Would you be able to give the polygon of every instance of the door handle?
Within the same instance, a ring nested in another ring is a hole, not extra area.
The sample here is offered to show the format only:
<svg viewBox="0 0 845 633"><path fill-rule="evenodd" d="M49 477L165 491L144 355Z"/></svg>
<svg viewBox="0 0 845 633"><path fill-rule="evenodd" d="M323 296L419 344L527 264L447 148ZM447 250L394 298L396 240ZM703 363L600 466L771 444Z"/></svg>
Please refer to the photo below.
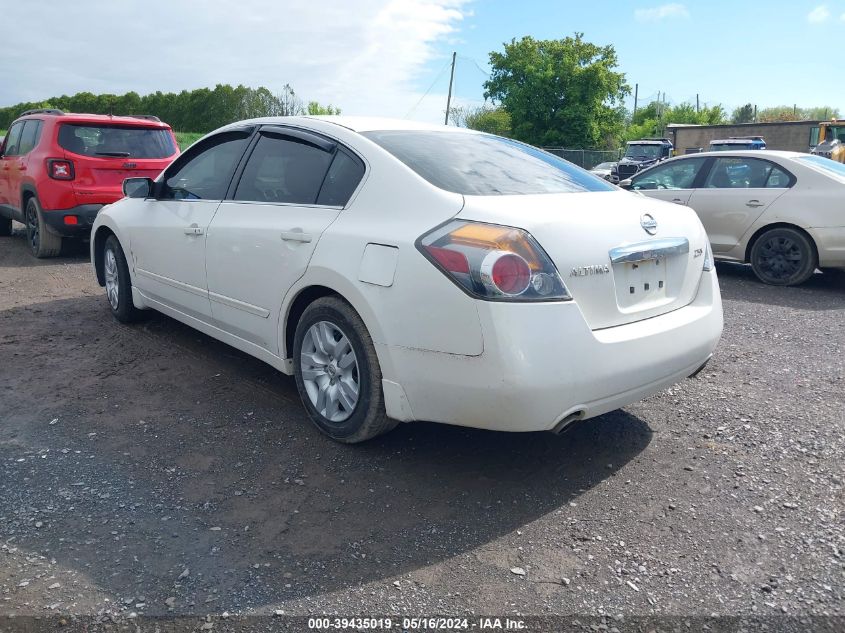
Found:
<svg viewBox="0 0 845 633"><path fill-rule="evenodd" d="M677 204L684 205L686 204L682 199L676 198L672 200L672 202Z"/></svg>
<svg viewBox="0 0 845 633"><path fill-rule="evenodd" d="M201 235L204 233L204 229L200 227L195 223L190 226L184 228L184 233L187 235Z"/></svg>
<svg viewBox="0 0 845 633"><path fill-rule="evenodd" d="M288 241L306 243L310 243L312 240L312 235L304 233L301 229L297 230L286 231L281 233L281 239L284 241Z"/></svg>
<svg viewBox="0 0 845 633"><path fill-rule="evenodd" d="M746 206L754 208L764 206L766 205L758 200L754 199L755 200L749 200L746 204Z"/></svg>

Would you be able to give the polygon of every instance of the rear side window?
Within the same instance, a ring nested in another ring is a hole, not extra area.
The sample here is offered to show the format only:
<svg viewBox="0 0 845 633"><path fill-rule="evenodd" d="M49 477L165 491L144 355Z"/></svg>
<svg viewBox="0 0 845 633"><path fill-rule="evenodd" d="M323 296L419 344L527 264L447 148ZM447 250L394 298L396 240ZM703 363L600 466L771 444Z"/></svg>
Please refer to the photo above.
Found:
<svg viewBox="0 0 845 633"><path fill-rule="evenodd" d="M18 148L20 139L25 121L21 121L12 125L12 126L8 132L5 143L4 155L9 156L15 156L19 154Z"/></svg>
<svg viewBox="0 0 845 633"><path fill-rule="evenodd" d="M42 126L42 121L38 120L27 120L24 125L19 144L18 152L21 156L27 154L35 148L39 140Z"/></svg>
<svg viewBox="0 0 845 633"><path fill-rule="evenodd" d="M343 150L339 150L328 172L317 200L318 204L332 206L345 206L364 175L365 168L360 159L349 154Z"/></svg>
<svg viewBox="0 0 845 633"><path fill-rule="evenodd" d="M119 125L98 125L65 123L60 126L58 140L60 147L72 153L101 158L116 157L127 157L145 159L157 159L171 157L176 150L171 133L166 129Z"/></svg>
<svg viewBox="0 0 845 633"><path fill-rule="evenodd" d="M234 200L296 204L315 204L322 184L332 159L332 154L306 142L296 138L262 134L245 167L234 196Z"/></svg>
<svg viewBox="0 0 845 633"><path fill-rule="evenodd" d="M364 136L381 146L433 185L445 190L466 195L508 195L600 191L615 191L614 187L602 179L564 160L531 146L493 135L445 131L391 130L363 132Z"/></svg>
<svg viewBox="0 0 845 633"><path fill-rule="evenodd" d="M220 133L193 146L174 163L165 173L165 185L160 197L166 199L189 200L194 199L223 200L229 185L236 165L245 151L251 131L237 131Z"/></svg>
<svg viewBox="0 0 845 633"><path fill-rule="evenodd" d="M751 158L717 158L704 184L705 188L733 189L754 188L787 188L790 183L790 176L770 162Z"/></svg>

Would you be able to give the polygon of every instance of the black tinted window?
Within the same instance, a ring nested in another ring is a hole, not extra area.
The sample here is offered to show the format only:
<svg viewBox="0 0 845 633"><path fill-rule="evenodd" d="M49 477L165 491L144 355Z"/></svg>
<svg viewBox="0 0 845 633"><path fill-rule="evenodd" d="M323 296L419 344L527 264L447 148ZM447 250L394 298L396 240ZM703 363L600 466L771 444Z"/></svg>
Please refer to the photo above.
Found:
<svg viewBox="0 0 845 633"><path fill-rule="evenodd" d="M172 199L199 199L222 200L226 193L236 165L245 150L250 134L245 131L220 133L194 146L177 160L165 174L165 187L161 197Z"/></svg>
<svg viewBox="0 0 845 633"><path fill-rule="evenodd" d="M439 188L466 195L494 195L600 191L613 191L614 187L602 179L562 159L530 146L497 136L447 131L403 131L364 131L364 136L377 143L428 181Z"/></svg>
<svg viewBox="0 0 845 633"><path fill-rule="evenodd" d="M157 128L146 128L133 126L76 124L61 124L58 139L59 145L68 151L78 154L101 158L118 157L146 158L148 159L172 157L176 150L172 136L169 130Z"/></svg>
<svg viewBox="0 0 845 633"><path fill-rule="evenodd" d="M19 142L25 121L14 123L7 134L4 152L4 155L11 156L18 155Z"/></svg>
<svg viewBox="0 0 845 633"><path fill-rule="evenodd" d="M234 196L234 200L300 204L314 204L332 158L332 154L307 143L293 138L262 135L258 143L247 162Z"/></svg>
<svg viewBox="0 0 845 633"><path fill-rule="evenodd" d="M365 169L363 164L359 159L348 154L344 150L339 150L328 172L317 200L318 204L333 206L345 206L364 174Z"/></svg>
<svg viewBox="0 0 845 633"><path fill-rule="evenodd" d="M27 154L35 148L39 139L42 123L40 120L27 120L24 125L19 144L18 153L22 155Z"/></svg>

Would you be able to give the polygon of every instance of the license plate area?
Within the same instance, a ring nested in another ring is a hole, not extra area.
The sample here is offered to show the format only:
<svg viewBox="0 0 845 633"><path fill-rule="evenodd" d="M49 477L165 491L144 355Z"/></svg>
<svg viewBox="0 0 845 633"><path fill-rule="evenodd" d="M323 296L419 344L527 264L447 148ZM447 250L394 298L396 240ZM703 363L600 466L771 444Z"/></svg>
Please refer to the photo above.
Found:
<svg viewBox="0 0 845 633"><path fill-rule="evenodd" d="M617 301L620 309L639 307L648 304L665 302L668 296L668 257L657 257L635 261L630 261L614 264L614 277L616 281Z"/></svg>

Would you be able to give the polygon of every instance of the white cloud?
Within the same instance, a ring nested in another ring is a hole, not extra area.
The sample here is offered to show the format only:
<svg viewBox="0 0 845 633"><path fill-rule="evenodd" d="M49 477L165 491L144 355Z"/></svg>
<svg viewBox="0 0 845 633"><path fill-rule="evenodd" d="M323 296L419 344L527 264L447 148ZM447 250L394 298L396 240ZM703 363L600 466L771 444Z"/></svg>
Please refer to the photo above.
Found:
<svg viewBox="0 0 845 633"><path fill-rule="evenodd" d="M840 20L844 22L845 22L845 13L844 13L840 16Z"/></svg>
<svg viewBox="0 0 845 633"><path fill-rule="evenodd" d="M226 0L124 0L81 0L68 4L56 4L50 0L32 0L7 6L3 23L16 25L4 33L4 62L0 67L0 106L82 91L119 93L181 90L224 83L265 86L276 92L289 82L301 97L340 106L344 113L403 117L418 102L423 92L416 81L427 69L446 62L447 56L437 48L457 35L470 0L325 0L318 2L303 0L242 0L236 4ZM415 109L414 118L436 120L443 116L446 95L430 95ZM446 86L437 85L433 93L445 92Z"/></svg>
<svg viewBox="0 0 845 633"><path fill-rule="evenodd" d="M807 19L809 23L816 24L821 23L826 21L830 16L830 11L826 5L820 5L814 9L807 15Z"/></svg>
<svg viewBox="0 0 845 633"><path fill-rule="evenodd" d="M655 7L643 9L636 9L634 13L636 20L640 22L653 22L671 18L690 18L689 12L685 5L678 3L670 3Z"/></svg>

